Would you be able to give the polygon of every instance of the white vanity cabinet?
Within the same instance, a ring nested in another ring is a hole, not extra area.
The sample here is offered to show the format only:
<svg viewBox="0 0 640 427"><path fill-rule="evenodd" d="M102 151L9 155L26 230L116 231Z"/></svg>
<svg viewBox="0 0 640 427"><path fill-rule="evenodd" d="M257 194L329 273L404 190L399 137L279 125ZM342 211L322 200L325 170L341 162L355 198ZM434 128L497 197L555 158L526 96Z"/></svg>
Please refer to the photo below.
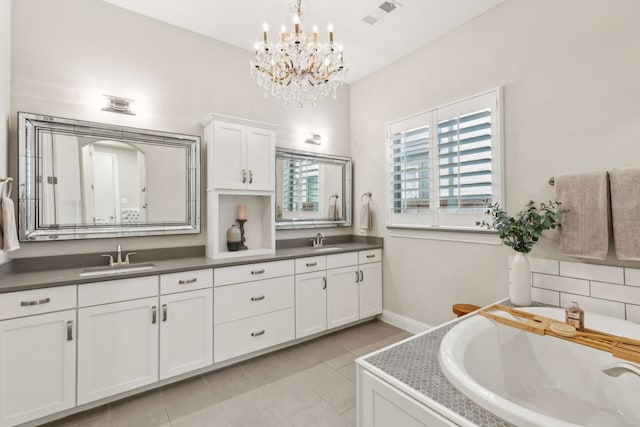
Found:
<svg viewBox="0 0 640 427"><path fill-rule="evenodd" d="M213 189L220 190L242 190L275 191L275 132L276 126L247 120L218 115L210 114L201 122L205 129L205 137L207 141L207 153L208 171L207 190Z"/></svg>
<svg viewBox="0 0 640 427"><path fill-rule="evenodd" d="M77 401L79 405L94 401L156 382L158 378L158 329L160 318L158 303L158 275L137 278L114 280L80 285L78 291L78 356Z"/></svg>
<svg viewBox="0 0 640 427"><path fill-rule="evenodd" d="M76 285L0 294L0 320L0 341L0 426L12 426L74 407L76 395L75 382L76 376Z"/></svg>
<svg viewBox="0 0 640 427"><path fill-rule="evenodd" d="M301 338L315 333L349 324L365 318L374 316L382 312L382 293L381 248L368 251L352 252L297 259L296 264L296 338Z"/></svg>
<svg viewBox="0 0 640 427"><path fill-rule="evenodd" d="M163 380L181 374L209 366L213 364L213 269L208 269L167 274L160 275L160 286L161 292L159 309L160 329L159 380Z"/></svg>
<svg viewBox="0 0 640 427"><path fill-rule="evenodd" d="M294 260L285 260L217 268L214 275L214 364L292 340L295 338Z"/></svg>

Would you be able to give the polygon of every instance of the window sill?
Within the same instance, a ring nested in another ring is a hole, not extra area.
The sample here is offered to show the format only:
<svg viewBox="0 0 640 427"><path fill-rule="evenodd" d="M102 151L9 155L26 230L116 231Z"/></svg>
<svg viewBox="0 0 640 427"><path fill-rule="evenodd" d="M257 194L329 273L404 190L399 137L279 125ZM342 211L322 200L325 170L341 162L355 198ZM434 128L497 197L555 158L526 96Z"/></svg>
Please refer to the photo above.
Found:
<svg viewBox="0 0 640 427"><path fill-rule="evenodd" d="M393 226L387 226L391 237L434 240L467 243L484 244L498 246L502 244L502 242L498 235L497 231L489 230L482 230L474 228L450 227L418 226L409 226L395 225Z"/></svg>

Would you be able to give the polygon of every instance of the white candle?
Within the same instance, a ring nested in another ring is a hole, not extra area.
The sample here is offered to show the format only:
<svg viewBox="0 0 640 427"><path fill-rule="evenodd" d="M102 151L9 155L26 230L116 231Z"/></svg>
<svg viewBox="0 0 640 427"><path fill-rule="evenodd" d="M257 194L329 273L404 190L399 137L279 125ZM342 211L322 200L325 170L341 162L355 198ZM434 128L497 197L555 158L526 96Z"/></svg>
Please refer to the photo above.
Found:
<svg viewBox="0 0 640 427"><path fill-rule="evenodd" d="M241 220L246 220L246 206L243 204L241 204L237 206L237 214L236 219Z"/></svg>

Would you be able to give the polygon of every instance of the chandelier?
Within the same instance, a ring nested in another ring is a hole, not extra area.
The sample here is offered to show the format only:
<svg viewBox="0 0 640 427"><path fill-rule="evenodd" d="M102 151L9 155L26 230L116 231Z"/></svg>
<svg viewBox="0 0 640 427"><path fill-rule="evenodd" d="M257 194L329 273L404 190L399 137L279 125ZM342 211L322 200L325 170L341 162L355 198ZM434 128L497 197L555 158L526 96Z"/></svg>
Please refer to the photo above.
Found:
<svg viewBox="0 0 640 427"><path fill-rule="evenodd" d="M343 60L342 46L334 42L332 24L328 25L328 43L318 43L318 28L314 25L310 34L305 33L302 22L301 0L296 0L292 6L295 11L293 19L294 27L288 34L284 24L281 28L279 40L273 43L268 36L268 26L265 22L263 29L263 41L255 43L256 56L250 63L251 76L256 78L258 85L264 89L265 99L270 94L276 98L283 99L286 105L294 104L300 107L307 103L315 105L318 99L332 94L333 98L337 98L337 88L343 83L347 70Z"/></svg>

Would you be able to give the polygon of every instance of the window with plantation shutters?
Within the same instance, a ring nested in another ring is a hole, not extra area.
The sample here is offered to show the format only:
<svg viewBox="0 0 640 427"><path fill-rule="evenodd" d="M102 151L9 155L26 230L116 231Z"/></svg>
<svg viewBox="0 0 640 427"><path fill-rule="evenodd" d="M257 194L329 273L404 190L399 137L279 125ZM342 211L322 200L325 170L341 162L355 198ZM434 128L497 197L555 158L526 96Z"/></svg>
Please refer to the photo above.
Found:
<svg viewBox="0 0 640 427"><path fill-rule="evenodd" d="M287 159L284 163L284 169L283 174L284 178L283 189L283 210L291 212L296 212L305 211L316 212L319 208L319 166L318 162L314 160L298 159Z"/></svg>
<svg viewBox="0 0 640 427"><path fill-rule="evenodd" d="M475 221L480 218L489 200L501 201L501 155L499 97L499 89L479 95L391 123L387 126L389 162L389 202L388 225L392 227L430 227L475 228Z"/></svg>

